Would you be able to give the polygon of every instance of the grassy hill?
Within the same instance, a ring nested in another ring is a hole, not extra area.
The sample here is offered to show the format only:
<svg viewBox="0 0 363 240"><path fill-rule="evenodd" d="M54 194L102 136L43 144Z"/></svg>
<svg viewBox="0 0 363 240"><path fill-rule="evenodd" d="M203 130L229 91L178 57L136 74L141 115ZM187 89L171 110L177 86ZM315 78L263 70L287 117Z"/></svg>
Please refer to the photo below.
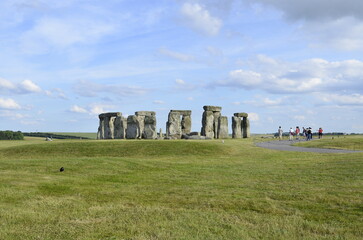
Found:
<svg viewBox="0 0 363 240"><path fill-rule="evenodd" d="M345 154L326 154L283 152L258 148L253 145L254 139L227 140L223 143L219 141L192 141L104 140L100 141L82 140L56 140L48 143L41 139L26 138L26 141L6 141L0 145L0 239L362 239L363 199L363 153ZM58 172L63 165L65 172Z"/></svg>

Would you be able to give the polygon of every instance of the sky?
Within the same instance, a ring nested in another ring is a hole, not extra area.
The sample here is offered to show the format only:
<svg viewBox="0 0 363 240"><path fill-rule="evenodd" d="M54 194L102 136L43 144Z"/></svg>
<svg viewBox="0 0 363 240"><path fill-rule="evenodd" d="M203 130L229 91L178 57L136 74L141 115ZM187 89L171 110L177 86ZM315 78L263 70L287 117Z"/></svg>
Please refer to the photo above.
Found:
<svg viewBox="0 0 363 240"><path fill-rule="evenodd" d="M122 112L123 116L131 115L138 111L156 111L157 127L164 130L170 109L192 110L192 131L200 131L203 105L222 106L222 115L228 116L230 132L232 114L238 112L249 112L252 133L275 133L280 125L286 132L290 127L301 126L316 128L322 127L325 132L363 133L363 0L306 0L302 1L276 0L45 0L0 0L0 130L54 132L96 132L99 124L98 114L105 112Z"/></svg>

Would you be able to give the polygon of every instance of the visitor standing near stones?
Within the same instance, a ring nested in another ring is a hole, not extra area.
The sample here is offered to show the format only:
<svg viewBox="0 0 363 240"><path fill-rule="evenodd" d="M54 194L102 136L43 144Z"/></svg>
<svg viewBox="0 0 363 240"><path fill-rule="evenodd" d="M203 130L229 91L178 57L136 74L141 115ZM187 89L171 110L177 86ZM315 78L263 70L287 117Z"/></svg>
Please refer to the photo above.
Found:
<svg viewBox="0 0 363 240"><path fill-rule="evenodd" d="M289 141L292 141L293 140L294 130L293 131L292 127L290 127L289 134Z"/></svg>
<svg viewBox="0 0 363 240"><path fill-rule="evenodd" d="M300 132L299 126L297 126L295 131L296 135L296 140L299 140L299 136Z"/></svg>
<svg viewBox="0 0 363 240"><path fill-rule="evenodd" d="M279 140L280 140L281 142L282 138L283 131L280 125L278 129Z"/></svg>
<svg viewBox="0 0 363 240"><path fill-rule="evenodd" d="M312 140L312 131L310 126L308 129L307 127L307 138L306 139L307 141Z"/></svg>
<svg viewBox="0 0 363 240"><path fill-rule="evenodd" d="M303 131L302 132L304 137L306 138L307 136L307 129L306 131L305 127L303 127Z"/></svg>
<svg viewBox="0 0 363 240"><path fill-rule="evenodd" d="M321 128L319 128L318 133L319 139L321 139L323 134L323 129Z"/></svg>

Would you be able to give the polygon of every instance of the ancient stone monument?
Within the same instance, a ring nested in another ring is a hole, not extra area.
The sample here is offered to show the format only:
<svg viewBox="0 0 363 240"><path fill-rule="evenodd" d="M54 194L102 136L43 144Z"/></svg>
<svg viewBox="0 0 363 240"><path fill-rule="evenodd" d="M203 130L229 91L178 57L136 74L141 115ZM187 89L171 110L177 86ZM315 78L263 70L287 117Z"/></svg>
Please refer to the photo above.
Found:
<svg viewBox="0 0 363 240"><path fill-rule="evenodd" d="M250 125L247 113L234 113L234 116L232 116L232 138L249 138L250 136Z"/></svg>
<svg viewBox="0 0 363 240"><path fill-rule="evenodd" d="M227 138L228 136L228 121L227 117L223 116L221 116L221 109L223 108L216 106L204 106L203 108L204 110L202 118L202 124L201 135L206 137L209 138Z"/></svg>
<svg viewBox="0 0 363 240"><path fill-rule="evenodd" d="M126 138L129 139L156 139L157 137L156 126L156 116L155 112L149 111L138 111L133 115L128 116L127 121L127 125Z"/></svg>
<svg viewBox="0 0 363 240"><path fill-rule="evenodd" d="M97 135L97 139L120 139L125 138L125 132L127 127L127 123L125 118L121 115L123 114L119 112L111 112L109 113L104 113L99 115L99 126Z"/></svg>
<svg viewBox="0 0 363 240"><path fill-rule="evenodd" d="M118 112L110 113L104 113L99 115L100 122L97 135L97 139L139 139L143 138L146 139L157 139L156 124L156 119L155 112L144 111L140 111L135 113L135 115L130 115L127 119L122 116L122 113Z"/></svg>
<svg viewBox="0 0 363 240"><path fill-rule="evenodd" d="M168 117L168 121L166 123L166 137L170 139L179 139L186 135L188 135L191 131L191 111L189 110L171 110L169 113Z"/></svg>

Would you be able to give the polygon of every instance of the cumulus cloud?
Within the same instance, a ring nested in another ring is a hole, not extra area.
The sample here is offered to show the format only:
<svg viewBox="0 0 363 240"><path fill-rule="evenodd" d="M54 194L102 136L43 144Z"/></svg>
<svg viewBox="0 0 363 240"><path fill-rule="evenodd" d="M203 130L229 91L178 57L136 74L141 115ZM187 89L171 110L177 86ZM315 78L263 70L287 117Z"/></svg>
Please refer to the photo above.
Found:
<svg viewBox="0 0 363 240"><path fill-rule="evenodd" d="M176 84L175 88L179 90L193 90L197 88L197 85L189 83L188 83L185 81L181 79L176 79L175 82L175 86Z"/></svg>
<svg viewBox="0 0 363 240"><path fill-rule="evenodd" d="M78 113L88 113L88 111L84 108L81 107L77 105L73 105L70 110L71 112Z"/></svg>
<svg viewBox="0 0 363 240"><path fill-rule="evenodd" d="M42 89L36 84L30 80L25 80L19 83L14 83L8 80L0 78L0 91L15 94L23 94L34 93L38 93L42 92Z"/></svg>
<svg viewBox="0 0 363 240"><path fill-rule="evenodd" d="M187 62L195 60L195 58L194 56L181 53L173 51L170 50L164 47L159 49L159 53L170 58L184 62Z"/></svg>
<svg viewBox="0 0 363 240"><path fill-rule="evenodd" d="M12 110L21 109L21 106L14 100L10 98L4 99L5 98L0 98L0 107L1 109L5 109Z"/></svg>
<svg viewBox="0 0 363 240"><path fill-rule="evenodd" d="M213 17L207 9L203 6L197 3L191 3L188 2L184 3L180 11L183 18L184 23L195 31L200 32L206 35L213 36L218 34L222 26L222 20L216 17Z"/></svg>
<svg viewBox="0 0 363 240"><path fill-rule="evenodd" d="M254 89L263 90L270 93L297 93L318 92L339 91L343 89L348 90L362 90L363 74L363 62L356 60L349 60L332 62L322 59L310 59L300 62L284 62L271 59L267 62L265 58L258 58L253 60L248 66L254 70L239 69L230 71L229 75L227 79L218 81L214 83L215 85L235 88Z"/></svg>
<svg viewBox="0 0 363 240"><path fill-rule="evenodd" d="M244 0L247 2L254 4L259 3L266 6L270 6L282 12L284 16L288 21L297 22L301 23L301 29L313 43L313 46L324 47L331 47L343 50L348 50L363 49L363 1L359 0L349 0L345 1L337 0L312 0L296 1L292 4L290 1L282 0Z"/></svg>
<svg viewBox="0 0 363 240"><path fill-rule="evenodd" d="M101 94L106 93L107 95L111 94L122 97L128 97L133 96L133 97L145 94L149 91L148 89L136 86L121 85L113 84L100 84L88 81L82 80L77 83L74 87L75 92L78 94L85 97L96 97L100 95Z"/></svg>

